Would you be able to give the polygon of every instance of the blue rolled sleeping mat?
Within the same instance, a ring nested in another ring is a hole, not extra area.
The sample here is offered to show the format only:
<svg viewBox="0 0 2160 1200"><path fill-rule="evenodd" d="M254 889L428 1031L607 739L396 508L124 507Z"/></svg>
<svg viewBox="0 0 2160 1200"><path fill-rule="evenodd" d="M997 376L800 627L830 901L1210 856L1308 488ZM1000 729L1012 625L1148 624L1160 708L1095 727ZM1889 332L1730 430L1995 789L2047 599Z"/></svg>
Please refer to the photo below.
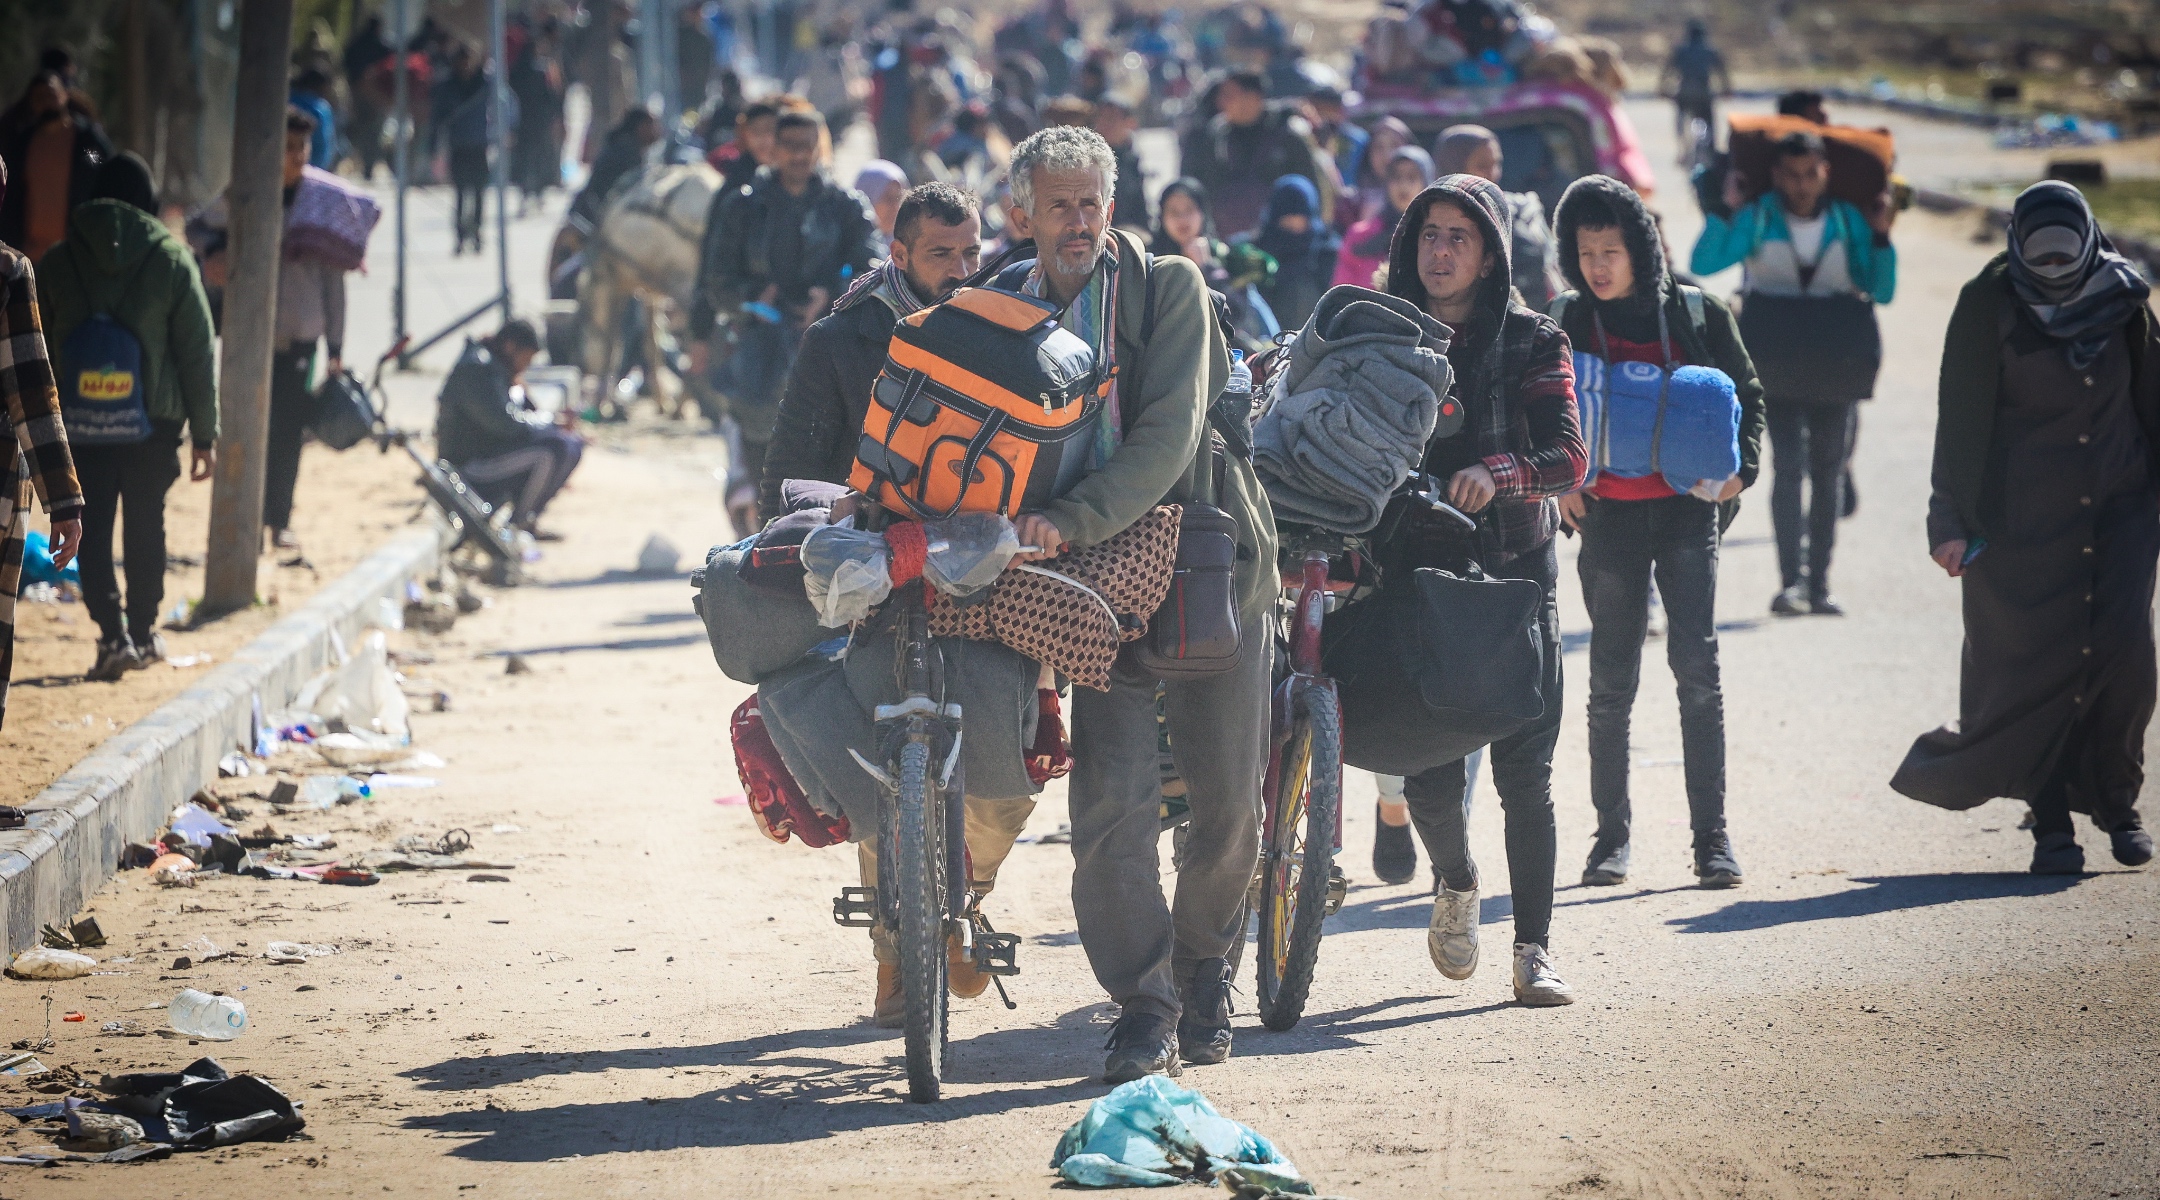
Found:
<svg viewBox="0 0 2160 1200"><path fill-rule="evenodd" d="M1644 362L1609 363L1599 356L1577 352L1574 359L1582 431L1590 454L1590 478L1604 472L1630 479L1661 473L1676 492L1686 492L1703 482L1719 483L1737 474L1740 466L1739 431L1741 412L1733 380L1720 369L1690 365L1670 370Z"/></svg>

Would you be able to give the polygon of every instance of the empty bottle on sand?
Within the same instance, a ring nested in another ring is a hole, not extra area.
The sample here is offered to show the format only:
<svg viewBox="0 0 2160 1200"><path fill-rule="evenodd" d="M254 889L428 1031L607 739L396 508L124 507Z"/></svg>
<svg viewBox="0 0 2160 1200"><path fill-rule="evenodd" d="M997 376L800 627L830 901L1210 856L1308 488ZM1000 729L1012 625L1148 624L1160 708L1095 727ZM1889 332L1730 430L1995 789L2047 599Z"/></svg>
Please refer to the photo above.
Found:
<svg viewBox="0 0 2160 1200"><path fill-rule="evenodd" d="M176 1031L190 1037L211 1040L232 1040L244 1032L247 1026L247 1013L241 1002L231 996L217 996L190 987L181 991L170 1004L168 1011L168 1023Z"/></svg>

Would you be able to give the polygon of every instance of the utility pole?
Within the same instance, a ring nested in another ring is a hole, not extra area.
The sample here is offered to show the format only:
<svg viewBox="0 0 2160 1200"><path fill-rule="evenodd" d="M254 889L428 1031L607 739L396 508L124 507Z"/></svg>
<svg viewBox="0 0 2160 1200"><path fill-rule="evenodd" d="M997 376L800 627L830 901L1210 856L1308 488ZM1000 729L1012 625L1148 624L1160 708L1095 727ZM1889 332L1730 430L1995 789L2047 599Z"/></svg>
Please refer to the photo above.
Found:
<svg viewBox="0 0 2160 1200"><path fill-rule="evenodd" d="M512 143L509 134L510 93L508 87L509 66L506 55L506 27L505 0L490 0L490 55L493 60L492 84L489 98L493 152L491 180L495 195L497 256L501 318L506 323L513 315L509 278L508 245L507 181Z"/></svg>
<svg viewBox="0 0 2160 1200"><path fill-rule="evenodd" d="M394 10L395 32L393 42L396 48L394 64L395 156L396 187L395 198L395 276L393 296L393 341L403 343L407 333L407 197L411 133L409 69L407 43L412 35L408 0L396 0Z"/></svg>
<svg viewBox="0 0 2160 1200"><path fill-rule="evenodd" d="M240 8L240 54L235 103L231 180L226 193L228 213L227 280L224 299L221 369L221 438L213 488L203 610L213 616L245 609L255 602L264 492L275 308L283 224L282 177L293 0L247 0Z"/></svg>

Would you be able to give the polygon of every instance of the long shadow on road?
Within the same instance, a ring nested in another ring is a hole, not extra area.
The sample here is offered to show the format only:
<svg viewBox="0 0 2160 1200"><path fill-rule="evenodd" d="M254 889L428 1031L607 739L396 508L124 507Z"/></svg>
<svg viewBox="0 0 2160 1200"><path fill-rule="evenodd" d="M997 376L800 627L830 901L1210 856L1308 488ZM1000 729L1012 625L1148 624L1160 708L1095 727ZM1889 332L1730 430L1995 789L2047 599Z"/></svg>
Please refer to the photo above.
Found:
<svg viewBox="0 0 2160 1200"><path fill-rule="evenodd" d="M1101 1094L1102 1086L1077 1075L1092 1070L1100 1053L1102 1005L1070 1010L1048 1025L996 1030L949 1044L946 1077L954 1085L1019 1083L1023 1086L952 1094L933 1107L906 1103L900 1035L863 1024L764 1036L704 1046L681 1046L554 1054L516 1054L454 1059L402 1072L425 1090L467 1092L538 1079L622 1070L729 1069L748 1071L748 1078L694 1096L574 1103L514 1111L488 1107L406 1118L404 1127L466 1142L451 1155L479 1161L528 1162L595 1154L809 1142L841 1133L1067 1103ZM817 1052L890 1041L891 1056L877 1062L844 1062Z"/></svg>
<svg viewBox="0 0 2160 1200"><path fill-rule="evenodd" d="M1805 922L1868 916L1973 900L2052 895L2079 885L2080 877L1998 873L1939 873L1907 876L1854 878L1851 882L1864 886L1828 895L1775 900L1743 900L1706 914L1676 917L1666 923L1685 933L1724 933L1752 931Z"/></svg>

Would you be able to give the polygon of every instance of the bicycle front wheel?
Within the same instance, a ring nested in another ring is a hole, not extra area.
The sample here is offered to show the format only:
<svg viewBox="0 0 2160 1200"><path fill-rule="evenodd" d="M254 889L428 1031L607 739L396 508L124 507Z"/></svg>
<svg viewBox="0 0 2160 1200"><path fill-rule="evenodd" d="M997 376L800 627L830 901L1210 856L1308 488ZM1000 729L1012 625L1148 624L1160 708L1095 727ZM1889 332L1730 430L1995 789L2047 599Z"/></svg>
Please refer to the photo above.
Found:
<svg viewBox="0 0 2160 1200"><path fill-rule="evenodd" d="M946 837L942 790L929 780L930 745L917 737L901 746L895 833L895 867L893 875L898 894L899 951L905 1010L905 1051L910 1099L923 1104L939 1100L947 1032Z"/></svg>
<svg viewBox="0 0 2160 1200"><path fill-rule="evenodd" d="M1267 798L1258 910L1257 1001L1263 1024L1275 1032L1290 1029L1301 1018L1315 969L1329 893L1341 776L1340 720L1334 693L1323 687L1307 687L1298 694L1289 738L1282 750L1274 794Z"/></svg>

